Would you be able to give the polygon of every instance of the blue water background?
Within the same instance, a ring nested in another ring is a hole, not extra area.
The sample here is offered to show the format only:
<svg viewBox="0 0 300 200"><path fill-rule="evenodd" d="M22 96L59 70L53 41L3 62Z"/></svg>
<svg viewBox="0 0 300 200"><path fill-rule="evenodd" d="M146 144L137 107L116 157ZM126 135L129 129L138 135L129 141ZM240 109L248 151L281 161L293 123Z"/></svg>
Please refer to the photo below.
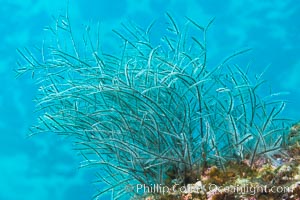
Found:
<svg viewBox="0 0 300 200"><path fill-rule="evenodd" d="M71 149L75 148L68 141L53 134L37 135L27 139L27 130L35 121L34 104L33 100L36 93L36 87L28 75L16 80L13 70L19 57L16 51L17 48L41 46L46 36L43 28L54 23L53 19L60 14L65 14L67 2L60 0L0 0L0 79L1 83L0 96L0 200L90 200L96 188L90 183L94 180L94 170L84 169L78 169L81 158ZM74 31L85 28L84 24L93 23L100 21L104 43L111 38L113 28L118 28L120 23L129 19L146 28L155 19L162 19L167 11L171 13L178 22L182 24L187 16L204 25L215 16L215 21L208 33L208 65L212 66L221 62L222 58L247 47L252 47L253 51L237 60L242 67L251 62L251 72L260 73L269 65L264 77L268 80L274 91L282 91L290 93L282 97L289 101L284 114L296 120L300 120L300 89L300 2L296 0L231 0L225 1L217 0L94 0L69 0L69 6L70 20L76 24ZM157 27L155 31L161 31Z"/></svg>

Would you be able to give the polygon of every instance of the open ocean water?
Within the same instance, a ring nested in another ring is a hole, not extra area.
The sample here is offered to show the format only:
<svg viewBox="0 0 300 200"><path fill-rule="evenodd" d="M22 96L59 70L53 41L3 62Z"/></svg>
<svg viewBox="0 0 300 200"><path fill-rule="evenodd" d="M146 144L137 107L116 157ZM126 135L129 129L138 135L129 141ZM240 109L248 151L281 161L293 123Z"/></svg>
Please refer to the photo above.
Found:
<svg viewBox="0 0 300 200"><path fill-rule="evenodd" d="M37 88L28 74L16 80L14 71L17 67L16 63L19 58L16 49L25 47L32 48L36 45L40 47L47 34L42 29L54 23L54 18L61 14L65 15L67 2L63 0L0 0L0 123L0 200L91 200L96 188L91 184L95 179L93 169L78 169L81 158L71 149L75 148L65 139L52 134L37 135L27 139L28 129L36 121L35 106L33 101ZM251 72L259 74L269 65L264 77L269 83L275 92L288 92L283 98L289 101L286 107L285 116L300 121L300 1L294 0L194 0L69 0L68 8L71 21L75 24L74 33L78 29L84 29L84 24L93 24L99 21L103 32L105 42L111 38L113 28L118 28L121 22L131 20L144 28L154 20L163 18L167 11L180 23L184 23L187 16L205 26L211 18L216 18L208 33L208 65L215 65L221 62L223 58L237 51L250 47L254 49L236 60L242 68L250 62Z"/></svg>

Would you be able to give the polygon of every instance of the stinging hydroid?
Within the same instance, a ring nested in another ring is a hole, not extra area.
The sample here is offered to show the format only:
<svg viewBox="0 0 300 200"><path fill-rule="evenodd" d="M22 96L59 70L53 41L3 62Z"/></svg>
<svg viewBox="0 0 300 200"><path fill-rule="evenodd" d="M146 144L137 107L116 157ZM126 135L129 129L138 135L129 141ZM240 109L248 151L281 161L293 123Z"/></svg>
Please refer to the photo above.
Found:
<svg viewBox="0 0 300 200"><path fill-rule="evenodd" d="M282 152L287 144L286 135L286 120L280 117L286 102L270 98L271 94L262 97L259 91L265 81L259 76L251 80L248 73L237 65L231 64L230 60L239 55L248 51L248 49L235 53L216 66L207 66L207 31L213 21L212 19L205 27L188 18L181 28L168 13L165 33L156 45L151 40L151 31L155 23L144 29L130 23L123 25L121 31L115 31L121 45L120 51L115 54L103 51L100 43L99 30L87 29L82 40L77 40L74 34L68 17L59 16L54 27L48 28L52 35L52 39L36 52L26 49L18 51L23 59L17 71L18 75L31 72L39 87L36 99L37 111L39 115L37 124L31 128L32 133L51 132L71 137L84 160L80 166L92 166L99 170L98 176L99 182L107 184L107 188L100 188L94 198L113 190L113 199L143 196L133 188L137 184L144 184L149 187L154 184L169 185L176 183L184 185L195 181L207 166L216 165L223 169L225 163L231 160L239 161L249 158L251 167L255 160L261 157L273 158L274 154Z"/></svg>

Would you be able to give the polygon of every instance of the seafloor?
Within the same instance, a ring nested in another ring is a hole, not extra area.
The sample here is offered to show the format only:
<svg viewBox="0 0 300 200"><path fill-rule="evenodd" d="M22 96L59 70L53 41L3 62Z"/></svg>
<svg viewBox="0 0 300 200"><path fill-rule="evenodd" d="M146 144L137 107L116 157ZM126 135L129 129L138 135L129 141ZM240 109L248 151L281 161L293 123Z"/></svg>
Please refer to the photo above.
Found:
<svg viewBox="0 0 300 200"><path fill-rule="evenodd" d="M170 187L157 186L153 189L154 193L145 195L144 199L147 200L203 200L283 200L300 200L300 144L297 141L293 146L289 146L282 154L275 155L272 157L262 157L256 160L250 168L250 160L246 159L240 162L228 162L225 167L225 169L215 166L211 166L205 169L200 177L198 177L196 182L184 186L174 183ZM300 122L291 127L289 137L298 137L300 133Z"/></svg>

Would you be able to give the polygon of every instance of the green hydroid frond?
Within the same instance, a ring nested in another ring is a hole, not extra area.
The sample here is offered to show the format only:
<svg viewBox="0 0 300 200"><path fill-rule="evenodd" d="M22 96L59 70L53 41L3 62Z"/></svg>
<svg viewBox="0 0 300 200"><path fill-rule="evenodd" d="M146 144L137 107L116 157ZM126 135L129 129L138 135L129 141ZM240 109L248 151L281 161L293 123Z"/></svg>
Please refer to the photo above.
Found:
<svg viewBox="0 0 300 200"><path fill-rule="evenodd" d="M117 54L101 51L99 35L96 30L95 39L91 36L92 29L88 28L81 42L76 40L68 18L59 17L54 28L49 28L53 36L49 43L45 44L38 55L26 49L18 51L23 59L18 71L18 75L28 72L34 74L39 90L37 97L37 111L40 115L37 124L31 128L33 133L52 132L62 135L70 136L84 159L82 167L92 166L99 169L99 181L108 185L106 189L100 190L96 197L113 189L116 199L127 194L128 185L144 184L148 186L155 184L167 185L168 172L172 170L176 172L174 177L168 177L183 185L200 175L202 169L213 163L223 168L227 161L249 159L252 165L256 159L262 156L271 156L281 150L284 142L285 121L279 117L285 106L284 101L266 100L259 91L264 82L260 79L250 79L249 75L238 66L229 64L234 57L249 51L248 49L232 54L217 66L208 66L206 38L207 30L212 21L205 27L197 24L194 20L187 18L187 22L182 29L168 13L168 22L167 33L161 39L159 44L155 45L150 40L151 28L156 25L152 23L146 31L132 24L124 25L121 31L113 31L121 41L122 47ZM142 195L135 190L132 190L130 195Z"/></svg>

